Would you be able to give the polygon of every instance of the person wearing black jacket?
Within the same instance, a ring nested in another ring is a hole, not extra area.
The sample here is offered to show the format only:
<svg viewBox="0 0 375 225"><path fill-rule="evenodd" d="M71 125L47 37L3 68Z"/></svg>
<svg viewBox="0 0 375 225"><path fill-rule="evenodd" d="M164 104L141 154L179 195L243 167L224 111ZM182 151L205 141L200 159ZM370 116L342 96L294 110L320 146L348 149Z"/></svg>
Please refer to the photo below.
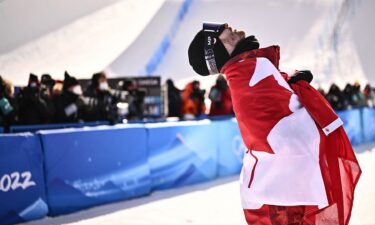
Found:
<svg viewBox="0 0 375 225"><path fill-rule="evenodd" d="M117 120L117 109L116 105L117 101L115 97L111 94L105 73L101 72L93 75L90 84L84 93L84 96L88 106L88 110L85 117L85 121L109 121L113 123Z"/></svg>
<svg viewBox="0 0 375 225"><path fill-rule="evenodd" d="M49 110L46 103L41 97L40 88L40 84L37 76L33 74L30 74L29 79L28 86L24 87L20 92L17 97L17 101L19 106L19 114L18 112L19 120L19 124L25 125L38 124L43 124L47 123L49 118L54 114Z"/></svg>
<svg viewBox="0 0 375 225"><path fill-rule="evenodd" d="M345 98L342 91L340 89L334 82L330 87L330 88L326 96L327 101L328 101L334 110L345 110L347 107L347 105L345 101Z"/></svg>
<svg viewBox="0 0 375 225"><path fill-rule="evenodd" d="M126 101L129 105L128 109L128 113L126 117L127 119L132 120L143 119L144 115L144 100L146 93L143 91L138 89L134 82L132 80L126 79L123 83L122 90L128 92L128 94L126 98Z"/></svg>
<svg viewBox="0 0 375 225"><path fill-rule="evenodd" d="M41 98L44 100L47 106L49 112L49 117L47 118L47 122L50 123L52 123L54 119L55 113L56 113L54 101L53 88L56 82L55 81L49 74L43 74L41 78L40 93Z"/></svg>
<svg viewBox="0 0 375 225"><path fill-rule="evenodd" d="M55 107L56 111L55 118L55 122L60 123L73 122L77 122L81 121L84 115L85 111L85 106L81 97L82 95L82 90L80 85L78 81L75 77L70 76L66 71L65 76L63 84L63 90L61 94L55 97L54 102L55 100Z"/></svg>
<svg viewBox="0 0 375 225"><path fill-rule="evenodd" d="M169 78L166 82L167 87L168 101L168 117L177 117L181 118L182 116L182 103L183 105L181 94L181 90L180 90L177 88L175 86L172 80L170 79Z"/></svg>

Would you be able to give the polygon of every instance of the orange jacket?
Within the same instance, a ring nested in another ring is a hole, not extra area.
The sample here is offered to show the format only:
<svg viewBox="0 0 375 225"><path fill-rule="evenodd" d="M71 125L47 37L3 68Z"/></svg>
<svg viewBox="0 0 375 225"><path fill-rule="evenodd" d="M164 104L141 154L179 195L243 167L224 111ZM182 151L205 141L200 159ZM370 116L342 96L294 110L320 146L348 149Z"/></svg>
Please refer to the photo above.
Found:
<svg viewBox="0 0 375 225"><path fill-rule="evenodd" d="M183 92L182 93L183 106L182 109L182 114L192 114L196 116L198 116L206 111L206 107L204 101L201 99L193 95L193 82L189 82L191 83L187 84Z"/></svg>

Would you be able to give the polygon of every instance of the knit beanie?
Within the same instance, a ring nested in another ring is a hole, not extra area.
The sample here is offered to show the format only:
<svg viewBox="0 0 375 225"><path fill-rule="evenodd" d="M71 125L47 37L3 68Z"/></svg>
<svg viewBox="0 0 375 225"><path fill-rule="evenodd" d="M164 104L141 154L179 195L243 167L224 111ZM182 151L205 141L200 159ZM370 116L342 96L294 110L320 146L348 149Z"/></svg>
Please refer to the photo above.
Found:
<svg viewBox="0 0 375 225"><path fill-rule="evenodd" d="M204 30L200 30L196 35L190 44L188 51L189 62L195 72L203 76L210 75L209 70L206 63L205 56L205 39ZM215 38L215 43L213 46L216 64L218 71L220 71L223 66L230 58L230 56L223 44L219 38Z"/></svg>
<svg viewBox="0 0 375 225"><path fill-rule="evenodd" d="M71 87L79 84L78 80L76 78L69 75L68 72L65 71L63 85L63 91L66 91Z"/></svg>
<svg viewBox="0 0 375 225"><path fill-rule="evenodd" d="M30 73L29 76L29 82L28 80L29 83L36 82L34 83L39 83L38 76L32 73Z"/></svg>
<svg viewBox="0 0 375 225"><path fill-rule="evenodd" d="M50 88L54 88L52 87L54 86L56 82L51 76L52 75L47 74L43 74L41 78L41 84L45 85Z"/></svg>

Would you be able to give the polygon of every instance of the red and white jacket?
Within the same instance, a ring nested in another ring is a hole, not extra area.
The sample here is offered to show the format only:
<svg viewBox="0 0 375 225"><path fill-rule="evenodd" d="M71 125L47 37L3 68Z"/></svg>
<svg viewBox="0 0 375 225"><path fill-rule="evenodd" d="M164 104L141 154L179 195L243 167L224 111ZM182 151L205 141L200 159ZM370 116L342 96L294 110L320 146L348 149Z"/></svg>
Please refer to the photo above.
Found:
<svg viewBox="0 0 375 225"><path fill-rule="evenodd" d="M317 206L315 211L309 213L310 224L335 224L348 224L350 216L355 186L359 178L361 171L350 143L342 126L342 122L323 97L305 81L299 81L295 84L289 85L287 81L287 75L278 70L280 57L278 45L246 52L233 58L224 65L221 72L226 75L231 92L234 111L236 115L243 140L248 150L243 161L243 168L240 176L242 205L244 209L259 209L264 205L294 206L301 205Z"/></svg>

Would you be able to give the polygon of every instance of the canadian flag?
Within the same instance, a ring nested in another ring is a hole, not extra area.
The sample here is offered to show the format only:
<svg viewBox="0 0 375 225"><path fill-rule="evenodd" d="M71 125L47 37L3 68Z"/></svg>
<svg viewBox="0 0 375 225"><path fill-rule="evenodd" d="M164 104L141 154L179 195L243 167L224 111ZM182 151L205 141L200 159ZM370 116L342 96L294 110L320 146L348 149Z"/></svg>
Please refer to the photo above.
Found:
<svg viewBox="0 0 375 225"><path fill-rule="evenodd" d="M242 204L248 224L300 224L345 225L349 223L354 195L354 190L361 173L360 168L350 143L342 126L342 122L323 97L305 81L300 81L290 86L286 81L287 75L278 71L279 59L279 46L270 47L246 52L234 58L224 65L222 71L227 77L231 92L234 110L244 142L248 149L243 160L243 166L240 178L240 188Z"/></svg>

